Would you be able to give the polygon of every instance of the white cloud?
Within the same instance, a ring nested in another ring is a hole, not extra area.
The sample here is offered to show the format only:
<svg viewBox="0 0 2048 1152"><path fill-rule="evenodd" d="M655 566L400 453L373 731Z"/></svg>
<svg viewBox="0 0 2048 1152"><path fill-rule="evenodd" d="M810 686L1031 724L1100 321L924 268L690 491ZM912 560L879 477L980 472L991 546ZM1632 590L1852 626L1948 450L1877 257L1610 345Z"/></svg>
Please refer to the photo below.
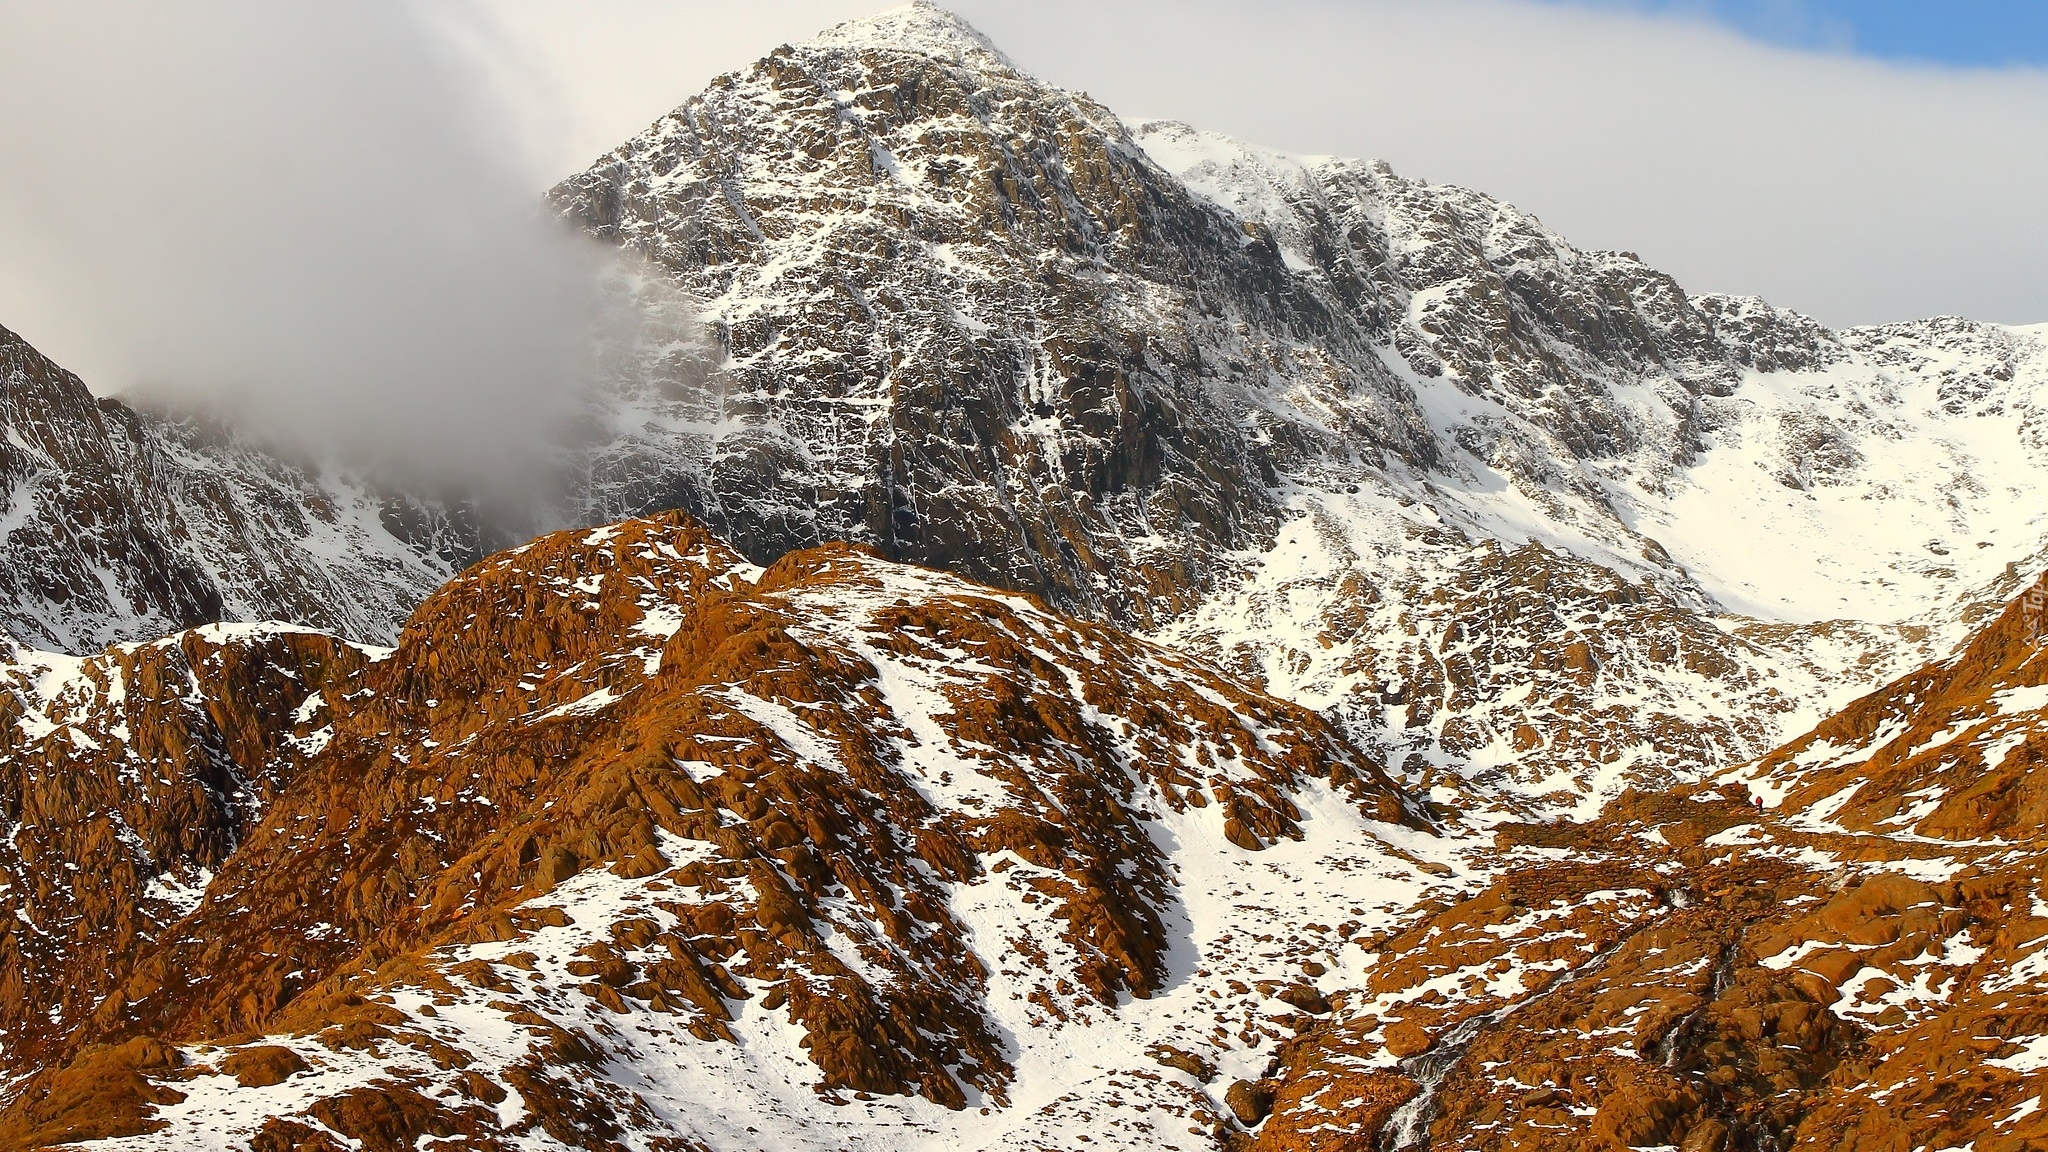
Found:
<svg viewBox="0 0 2048 1152"><path fill-rule="evenodd" d="M0 0L0 272L0 318L103 391L151 389L223 403L255 430L464 477L539 445L566 383L575 380L595 306L596 246L576 243L541 212L514 143L520 135L420 10L392 0L299 5L256 0Z"/></svg>
<svg viewBox="0 0 2048 1152"><path fill-rule="evenodd" d="M459 34L468 53L492 75L495 94L517 113L525 130L526 159L539 189L576 172L693 95L720 74L749 66L779 45L801 41L834 24L888 8L891 0L749 0L744 5L708 0L473 0Z"/></svg>

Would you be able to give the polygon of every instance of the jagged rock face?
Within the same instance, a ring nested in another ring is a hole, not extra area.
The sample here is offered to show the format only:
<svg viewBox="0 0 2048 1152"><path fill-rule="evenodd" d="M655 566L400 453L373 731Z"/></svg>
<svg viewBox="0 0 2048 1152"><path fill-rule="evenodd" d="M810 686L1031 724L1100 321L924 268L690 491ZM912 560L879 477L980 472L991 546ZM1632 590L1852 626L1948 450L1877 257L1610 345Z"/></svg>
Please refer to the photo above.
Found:
<svg viewBox="0 0 2048 1152"><path fill-rule="evenodd" d="M387 654L299 628L202 629L81 659L23 650L0 670L0 1144L285 1148L958 1148L1867 1150L2048 1146L2048 849L2035 779L2048 738L2047 332L1947 320L1838 332L1751 299L1691 296L1629 255L1582 252L1507 205L1361 163L1282 157L1164 122L1128 129L1095 103L1032 82L956 19L917 5L839 29L734 74L553 194L566 216L642 253L702 303L702 328L661 291L574 447L585 513L688 507L719 531L674 514L546 537L475 566L418 605ZM372 636L425 593L433 565L391 541L450 539L443 514L417 503L377 534L373 500L203 430L101 403L17 342L7 377L10 627L52 646L273 609Z"/></svg>
<svg viewBox="0 0 2048 1152"><path fill-rule="evenodd" d="M758 559L819 535L864 539L1131 623L1170 620L1233 567L1130 572L1134 536L1182 541L1181 556L1270 542L1272 518L1307 512L1302 500L1353 486L1426 504L1468 534L1516 546L1532 535L1666 591L1687 609L1724 608L1777 619L1893 621L1965 591L1980 602L2005 564L2038 559L2043 522L2004 515L2014 497L2038 496L2044 367L2040 332L1953 320L1840 332L1754 299L1692 296L1629 254L1584 252L1513 207L1475 192L1399 177L1381 163L1287 157L1165 121L1128 128L1100 105L1031 80L956 18L923 4L842 26L728 77L552 193L563 214L600 235L643 251L701 301L713 366L671 370L671 393L636 392L613 418L634 424L593 465L593 505L616 510L665 499L700 509ZM1104 462L1153 460L1257 531L1221 532L1215 515L1150 519L1040 508L1050 485L1102 504L1139 474ZM1104 408L1099 357L1075 360L1076 341L1103 347L1135 391ZM1777 546L1814 551L1814 579L1771 579ZM1078 571L1114 573L1143 594L1104 601L1074 577ZM1862 515L1866 496L1894 506L1896 539ZM998 524L1009 518L1064 526L1051 536ZM1107 435L1104 414L1142 431L1136 440ZM1058 544L1093 541L1075 570ZM971 537L1000 561L960 555ZM1731 512L1746 518L1753 540L1730 533Z"/></svg>
<svg viewBox="0 0 2048 1152"><path fill-rule="evenodd" d="M1206 198L1271 234L1304 281L1378 310L1443 450L1423 478L1325 476L1289 495L1292 522L1244 579L1165 631L1175 642L1211 652L1279 694L1332 710L1360 737L1420 763L1550 806L1593 811L1627 782L1653 787L1751 757L1841 705L1855 691L1945 652L2037 570L2045 557L2040 412L2048 403L2048 354L2040 332L1950 320L1840 332L1753 299L1692 297L1627 254L1582 252L1516 209L1470 191L1404 179L1380 164L1284 156L1166 122L1135 130L1146 150Z"/></svg>
<svg viewBox="0 0 2048 1152"><path fill-rule="evenodd" d="M1664 395L1680 422L1699 416L1694 400L1733 393L1744 371L1812 371L1843 359L1836 335L1811 319L1752 300L1688 296L1672 278L1627 253L1580 250L1517 208L1472 190L1401 177L1382 161L1297 157L1258 148L1170 120L1139 125L1133 133L1150 155L1210 201L1268 234L1295 273L1371 317L1419 377L1447 377L1505 405L1583 459L1633 454L1646 432L1681 450L1704 431L1696 422L1670 432L1647 426L1612 384L1661 377L1681 387L1685 396Z"/></svg>
<svg viewBox="0 0 2048 1152"><path fill-rule="evenodd" d="M819 539L849 538L1159 634L1334 714L1411 767L1509 785L1509 800L1592 811L1624 785L1693 777L1764 751L1862 689L1939 654L2048 555L2048 520L2010 510L2044 507L2042 421L2048 358L2038 332L1948 320L1840 333L1752 298L1694 297L1629 254L1583 252L1521 211L1472 191L1403 178L1379 163L1291 158L1163 121L1129 128L1096 103L1033 81L949 13L919 4L840 27L725 78L551 194L567 219L648 256L702 305L701 334L653 343L657 385L624 386L595 424L584 498L602 516L677 505L699 513L758 561ZM1387 689L1460 662L1461 635L1505 628L1508 659L1423 698L1463 704L1386 720ZM1553 627L1580 633L1565 685L1525 683ZM1496 620L1501 603L1595 605Z"/></svg>
<svg viewBox="0 0 2048 1152"><path fill-rule="evenodd" d="M1319 708L1387 757L1438 802L1469 810L1591 815L1624 786L1659 787L1694 776L1703 766L1740 762L1775 746L1784 728L1812 718L1813 703L1849 677L1877 678L1902 656L1928 648L1927 631L1852 625L1730 628L1679 603L1653 581L1637 581L1537 542L1509 550L1489 540L1476 545L1424 506L1352 499L1345 508L1321 508L1288 527L1257 578L1162 633L1166 642L1204 655L1266 691Z"/></svg>
<svg viewBox="0 0 2048 1152"><path fill-rule="evenodd" d="M1728 609L1775 618L1895 620L1994 577L2005 563L2033 559L2042 544L2042 520L2006 516L2009 498L2037 491L2047 365L2040 331L1948 319L1839 332L1751 297L1692 296L1630 254L1582 251L1516 208L1470 190L1401 178L1380 162L1285 156L1168 121L1140 125L1134 138L1200 195L1275 239L1299 278L1318 291L1371 306L1442 446L1428 503L1509 545L1528 533L1570 539L1572 552ZM1794 580L1758 581L1757 562L1772 553L1725 531L1709 504L1739 499L1751 533L1772 545L1807 545L1826 589L1861 597L1829 600ZM1911 525L1891 536L1844 502L1882 497ZM1485 522L1521 504L1520 525ZM1514 491L1506 507L1486 490L1503 481ZM1757 469L1796 499L1755 484ZM1987 540L1992 554L1941 560L1977 548Z"/></svg>
<svg viewBox="0 0 2048 1152"><path fill-rule="evenodd" d="M216 625L82 659L47 653L21 653L0 672L0 811L10 835L0 842L0 1028L10 1069L49 1056L63 1036L88 1028L118 972L109 959L132 955L190 911L297 767L299 748L287 741L295 708L361 669L364 652L324 634L282 627ZM118 1016L117 1001L98 1026Z"/></svg>
<svg viewBox="0 0 2048 1152"><path fill-rule="evenodd" d="M110 400L96 399L76 376L55 365L10 331L0 329L0 517L4 517L5 562L0 564L0 629L22 642L78 653L219 620L293 619L367 640L389 639L398 619L448 573L461 535L434 506L320 476L246 444L225 430L167 420Z"/></svg>
<svg viewBox="0 0 2048 1152"><path fill-rule="evenodd" d="M1269 539L1278 513L1269 485L1310 457L1391 452L1426 463L1432 450L1419 413L1375 354L1368 329L1300 284L1273 249L1157 168L1106 108L1031 80L951 15L919 5L833 31L726 78L551 194L561 212L601 236L640 249L699 299L716 335L716 369L665 403L696 418L688 435L663 442L637 430L599 456L592 502L610 512L664 501L689 507L759 560L823 539L853 539L1123 622L1161 621L1190 606L1215 577L1222 555ZM1335 419L1309 419L1288 392L1335 406Z"/></svg>
<svg viewBox="0 0 2048 1152"><path fill-rule="evenodd" d="M1675 845L1629 853L1636 868L1651 865L1679 905L1625 933L1597 962L1573 967L1501 1016L1464 1034L1434 1033L1464 1047L1443 1054L1456 1062L1395 1124L1432 1148L1817 1147L2033 1147L2044 1131L2025 1106L2044 1086L2025 1044L2038 1027L2037 1004L2015 1002L1999 967L2020 953L1982 943L2034 928L2003 904L2003 894L2038 880L2039 862L2000 877L1928 882L1912 875L1953 862L1884 843L1817 838L1746 823L1741 795L1697 794L1635 800L1567 844L1576 855L1598 855L1610 836L1658 833ZM1549 877L1585 886L1605 882L1584 864L1548 866ZM1297 1055L1307 1069L1326 1064L1341 1048ZM1826 856L1849 861L1834 877L1812 867ZM1957 1051L1959 1036L1986 1037L1980 1049ZM1276 1126L1265 1147L1318 1146L1288 1142ZM1305 1108L1291 1126L1296 1133L1316 1116Z"/></svg>
<svg viewBox="0 0 2048 1152"><path fill-rule="evenodd" d="M854 1100L875 1127L987 1105L997 1131L1039 1112L1082 1123L1045 1078L1051 1055L1089 1041L1112 1043L1094 1067L1139 1081L1161 1123L1217 1122L1201 1095L1160 1081L1146 1047L1177 1038L1182 1052L1219 1043L1208 1010L1242 1011L1244 1036L1261 1042L1313 945L1258 928L1273 912L1219 916L1217 885L1276 911L1281 891L1314 888L1336 913L1364 921L1427 881L1419 809L1326 722L1112 630L1058 618L1032 602L840 546L796 552L762 571L695 526L671 517L556 535L479 564L419 607L391 653L345 660L331 641L318 671L276 655L236 699L272 725L238 734L236 788L266 794L261 805L231 799L233 853L184 855L217 873L182 920L119 938L73 997L99 1001L87 1015L23 1019L10 1073L42 1072L15 1090L7 1130L48 1140L83 1123L78 1083L128 1083L126 1132L170 1124L161 1138L265 1119L207 1103L231 1079L298 1077L302 1099L270 1108L270 1140L297 1139L313 1120L360 1139L372 1121L345 1117L350 1099L411 1134L466 1132L493 1148L522 1134L579 1147L680 1132L725 1147L736 1134L693 1109L702 1090L739 1091L753 1122L797 1140ZM133 780L125 746L73 744L67 755L116 788ZM67 716L141 714L74 686ZM36 876L64 876L71 840L36 853ZM106 873L144 882L141 851ZM20 919L44 923L50 910L29 890ZM512 1090L525 1109L487 1108Z"/></svg>
<svg viewBox="0 0 2048 1152"><path fill-rule="evenodd" d="M1720 782L1625 793L1590 821L1420 832L1400 790L1325 722L1111 630L1058 618L1032 602L839 545L793 553L765 571L673 516L548 537L478 566L421 606L392 653L362 653L308 632L204 633L14 677L38 702L13 763L62 755L114 807L178 794L119 764L189 737L263 802L219 805L233 852L160 843L162 825L136 824L157 857L211 862L203 899L112 938L100 977L34 957L88 1014L16 1012L1 1130L13 1144L104 1137L101 1147L408 1148L427 1136L473 1148L1068 1147L1231 1149L1912 1148L2032 1149L2048 1136L2048 987L2039 978L2048 949L2048 843L2026 808L2048 580L2026 591L1958 657L1905 679ZM25 808L10 934L43 923L64 855L119 854L101 830L67 838ZM1943 765L1896 753L1895 720L1918 706L1986 766L2004 807L1929 792ZM1836 788L1832 760L1852 743L1890 768ZM145 869L115 861L107 874L135 888ZM1897 820L1880 794L1921 807Z"/></svg>
<svg viewBox="0 0 2048 1152"><path fill-rule="evenodd" d="M1262 151L1173 122L1152 122L1135 129L1137 138L1150 154L1206 197L1267 234L1297 275L1369 322L1417 378L1443 378L1502 407L1513 418L1460 439L1509 471L1529 473L1537 461L1514 459L1519 449L1560 463L1634 455L1648 447L1686 462L1703 444L1701 397L1733 392L1743 367L1808 368L1825 362L1824 331L1810 321L1774 311L1754 318L1757 330L1735 344L1717 332L1715 309L1698 307L1672 279L1626 254L1581 252L1512 207L1465 189L1403 179L1382 162L1306 160ZM1667 409L1651 422L1609 385L1657 379L1654 400ZM1524 478L1548 487L1555 479L1527 473Z"/></svg>
<svg viewBox="0 0 2048 1152"><path fill-rule="evenodd" d="M952 16L916 5L836 30L731 76L554 192L558 208L597 234L640 249L699 296L720 337L721 366L699 388L711 415L733 423L693 453L705 476L663 494L702 508L753 552L771 555L812 535L848 536L1134 622L1174 617L1218 576L1214 563L1159 575L1132 571L1137 537L1186 538L1196 556L1270 542L1275 479L1413 479L1465 452L1572 516L1584 505L1617 520L1589 460L1692 461L1716 420L1700 400L1732 393L1744 370L1816 370L1843 356L1832 335L1805 318L1735 301L1691 302L1671 279L1626 256L1582 253L1515 210L1474 193L1400 180L1383 167L1343 163L1299 173L1299 188L1235 143L1156 123L1131 132L1104 108L1030 80ZM1439 428L1427 419L1437 378L1497 411ZM1172 480L1213 503L1199 514L1153 516L1146 490ZM1048 487L1100 506L1128 490L1146 515L1047 507ZM1189 152L1237 147L1247 159L1224 178ZM1109 577L1143 595L1106 600L1077 574ZM1055 546L1078 537L1091 545L1068 557ZM1009 521L1059 523L1048 536Z"/></svg>

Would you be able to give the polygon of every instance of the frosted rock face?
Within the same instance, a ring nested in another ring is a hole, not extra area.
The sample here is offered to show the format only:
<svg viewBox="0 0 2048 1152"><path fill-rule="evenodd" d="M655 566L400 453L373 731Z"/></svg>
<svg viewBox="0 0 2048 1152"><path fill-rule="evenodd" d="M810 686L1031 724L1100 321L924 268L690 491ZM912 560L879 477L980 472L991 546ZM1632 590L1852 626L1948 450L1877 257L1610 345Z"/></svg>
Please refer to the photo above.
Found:
<svg viewBox="0 0 2048 1152"><path fill-rule="evenodd" d="M916 5L837 28L725 78L551 194L565 218L647 258L616 285L642 312L638 331L605 347L611 378L562 454L572 522L684 508L758 563L822 541L851 540L1146 632L1333 717L1447 802L1592 809L1623 786L1685 778L1762 752L1883 678L1945 651L2048 558L2043 334L1950 319L1841 332L1754 299L1693 296L1628 254L1583 252L1510 205L1364 162L1277 154L1167 121L1129 127L1097 103L1032 80L954 16ZM463 516L302 469L220 434L102 404L24 347L11 370L7 627L28 643L77 651L216 618L289 618L375 641L477 545Z"/></svg>
<svg viewBox="0 0 2048 1152"><path fill-rule="evenodd" d="M2010 595L2043 554L2042 344L2038 333L1951 320L1842 332L1755 299L1692 295L1630 254L1582 251L1513 207L1471 191L1400 177L1382 163L1285 156L1167 121L1129 127L1092 100L1033 81L952 15L919 4L837 28L722 79L551 194L567 219L642 254L699 302L702 331L645 349L641 372L612 398L582 464L587 518L682 506L760 561L820 540L848 538L1150 632L1335 714L1424 779L1441 769L1511 793L1594 807L1628 781L1652 783L1757 754L1867 686L1955 643L1978 612Z"/></svg>
<svg viewBox="0 0 2048 1152"><path fill-rule="evenodd" d="M1193 605L1227 554L1268 542L1280 518L1274 485L1316 459L1396 456L1426 464L1435 450L1414 400L1379 357L1369 319L1340 311L1289 270L1277 250L1155 165L1108 109L1026 78L953 17L919 7L836 30L726 78L552 193L562 212L602 236L642 250L699 299L715 333L717 368L600 456L592 499L606 513L664 500L686 505L759 559L823 539L848 538L1122 621L1159 622ZM670 476L624 461L666 458Z"/></svg>
<svg viewBox="0 0 2048 1152"><path fill-rule="evenodd" d="M1222 553L1269 546L1288 486L1390 486L1491 520L1475 527L1512 545L1534 533L1589 536L1574 552L1647 576L1698 605L1710 601L1680 557L1649 555L1636 524L1680 496L1689 473L1731 436L1770 453L1770 481L1805 488L1845 476L1863 459L1839 409L1786 404L1769 430L1744 430L1750 376L1807 377L1870 361L1855 338L1755 300L1690 296L1628 254L1582 252L1512 207L1471 191L1402 179L1382 164L1282 156L1168 122L1128 128L1104 107L1028 78L951 15L916 6L841 27L725 78L552 193L560 211L599 235L642 251L697 297L709 322L712 366L654 396L593 465L593 507L609 514L668 500L701 513L759 559L818 539L851 538L1132 623L1174 618L1223 574ZM1503 524L1480 497L1502 483L1537 523ZM1995 339L1987 325L1949 339Z"/></svg>
<svg viewBox="0 0 2048 1152"><path fill-rule="evenodd" d="M172 421L94 396L77 377L52 363L11 332L0 331L0 531L0 631L32 645L79 652L224 619L292 618L366 640L389 639L406 610L452 572L461 536L446 515L421 502L380 494L354 482L315 473L243 442L225 430Z"/></svg>

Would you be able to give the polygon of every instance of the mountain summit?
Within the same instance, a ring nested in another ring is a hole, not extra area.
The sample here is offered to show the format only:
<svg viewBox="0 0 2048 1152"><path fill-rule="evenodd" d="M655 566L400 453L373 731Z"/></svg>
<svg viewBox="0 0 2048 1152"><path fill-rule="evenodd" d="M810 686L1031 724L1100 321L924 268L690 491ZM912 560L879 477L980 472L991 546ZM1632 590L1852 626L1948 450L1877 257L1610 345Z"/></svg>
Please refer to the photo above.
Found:
<svg viewBox="0 0 2048 1152"><path fill-rule="evenodd" d="M2038 333L1949 320L1842 333L1758 300L1691 295L1630 255L1579 250L1526 214L1476 192L1401 177L1382 163L1289 157L1168 122L1129 127L1097 103L1029 79L951 16L922 4L844 26L726 77L552 193L566 218L645 255L701 303L705 347L689 373L615 398L612 441L590 450L590 517L682 505L758 562L826 540L849 539L1171 639L1293 698L1312 701L1455 801L1594 808L1628 782L1665 782L1757 754L1870 683L1940 652L2047 556L2042 494L2044 345Z"/></svg>
<svg viewBox="0 0 2048 1152"><path fill-rule="evenodd" d="M1016 64L989 39L954 12L926 0L915 0L908 4L834 26L808 41L807 46L828 47L852 50L892 50L937 59L949 59L957 64L1022 75Z"/></svg>

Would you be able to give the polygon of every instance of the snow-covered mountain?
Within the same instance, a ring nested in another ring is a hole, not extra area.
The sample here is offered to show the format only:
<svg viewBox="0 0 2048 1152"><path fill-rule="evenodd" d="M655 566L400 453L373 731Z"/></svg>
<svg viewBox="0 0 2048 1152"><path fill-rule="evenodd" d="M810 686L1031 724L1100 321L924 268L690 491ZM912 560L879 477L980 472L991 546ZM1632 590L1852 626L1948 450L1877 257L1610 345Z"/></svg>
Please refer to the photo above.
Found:
<svg viewBox="0 0 2048 1152"><path fill-rule="evenodd" d="M2035 493L2048 441L2048 325L2019 329L1948 319L1837 332L1753 298L1689 297L1627 254L1581 252L1516 209L1467 190L1402 179L1380 164L1278 155L1168 122L1139 128L1140 143L1208 199L1270 233L1302 275L1346 293L1345 279L1371 268L1370 286L1395 316L1392 333L1440 440L1464 449L1443 454L1460 485L1439 485L1478 530L1506 541L1545 536L1621 572L1676 573L1723 610L1768 620L1903 619L2000 580L2009 563L2036 559L2048 517Z"/></svg>
<svg viewBox="0 0 2048 1152"><path fill-rule="evenodd" d="M1388 722L1381 697L1445 698L1443 667L1490 610L1442 603L1449 587L1598 590L1685 634L1705 689L1612 646L1623 619L1610 606L1528 624L1497 642L1527 650L1577 628L1597 698L1690 716L1686 708L1808 715L1840 683L1941 650L2044 563L2042 387L2048 332L1948 320L1839 332L1755 300L1694 296L1627 254L1582 252L1514 208L1474 192L1395 176L1384 164L1284 156L1166 121L1128 127L1101 105L1033 80L956 16L919 3L835 29L725 78L553 193L567 218L637 250L695 299L697 316L652 290L639 342L613 350L615 378L571 450L569 517L590 522L681 506L760 561L823 540L850 539L1204 648L1281 691L1338 709L1359 733ZM95 402L79 383L9 337L11 628L24 641L76 650L215 618L288 618L378 640L475 545L476 532L435 507L286 463L233 437ZM1450 710L1405 703L1393 731L1429 733L1414 750L1471 764L1528 719L1546 746L1565 734L1482 683L1464 704L1501 707L1478 731L1445 735ZM1575 779L1628 758L1606 738L1599 754L1567 753ZM64 530L47 524L57 507L126 509Z"/></svg>
<svg viewBox="0 0 2048 1152"><path fill-rule="evenodd" d="M585 522L454 571L482 535L456 512L292 463L221 428L113 404L0 331L1 613L13 640L0 674L0 1146L343 1150L1160 1149L2030 1149L2048 1146L2048 853L2035 781L2048 733L2048 331L1946 319L1841 332L1752 298L1694 297L1629 254L1581 251L1510 205L1363 162L1281 155L1166 121L1130 126L1092 100L1038 83L953 15L917 4L838 27L725 78L551 193L565 219L645 256L613 283L644 321L606 332L612 376L563 450L565 517Z"/></svg>
<svg viewBox="0 0 2048 1152"><path fill-rule="evenodd" d="M1867 686L1942 653L2048 560L2043 400L2048 334L1951 319L1840 332L1753 299L1693 296L1628 254L1585 252L1484 194L1398 177L1385 164L1280 155L1167 121L1128 126L1099 104L1034 80L954 15L916 3L785 48L714 85L552 193L565 218L647 256L640 331L606 350L613 374L565 451L569 523L685 508L759 563L822 541L849 539L1143 631L1330 715L1446 805L1589 812L1627 783L1686 779L1767 750ZM25 642L75 651L215 619L290 619L377 641L476 543L460 514L287 463L222 433L95 404L80 384L15 342L12 427L28 430L10 488L9 628ZM53 527L60 506L119 509L109 522Z"/></svg>
<svg viewBox="0 0 2048 1152"><path fill-rule="evenodd" d="M1868 684L1941 651L2048 559L2042 403L2048 356L2042 332L1947 320L1842 333L1755 300L1693 296L1628 254L1583 252L1515 209L1478 193L1398 177L1382 164L1281 156L1167 122L1128 127L1098 103L1036 82L950 13L915 5L839 27L723 79L553 193L564 215L665 268L701 304L708 355L671 387L623 396L608 414L618 435L591 454L591 515L680 503L759 560L823 539L852 539L1153 632L1323 709L1468 804L1529 797L1592 808L1627 780L1666 780L1759 753Z"/></svg>

